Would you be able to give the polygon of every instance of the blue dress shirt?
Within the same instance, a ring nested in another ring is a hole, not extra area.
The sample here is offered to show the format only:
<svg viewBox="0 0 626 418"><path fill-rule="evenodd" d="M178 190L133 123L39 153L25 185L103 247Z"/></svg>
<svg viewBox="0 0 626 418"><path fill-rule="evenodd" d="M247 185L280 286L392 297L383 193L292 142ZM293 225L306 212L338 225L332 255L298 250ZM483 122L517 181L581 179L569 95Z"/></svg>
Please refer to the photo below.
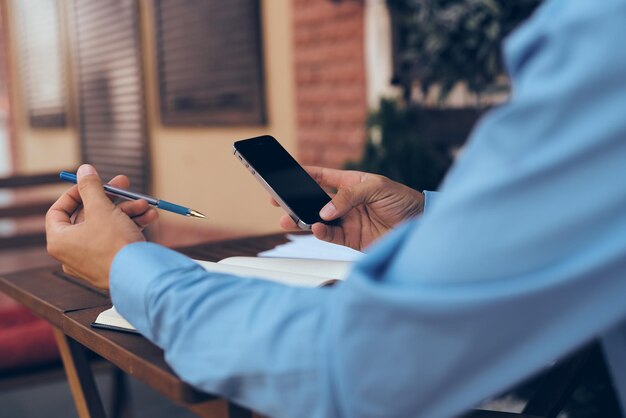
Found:
<svg viewBox="0 0 626 418"><path fill-rule="evenodd" d="M547 2L505 42L505 58L514 88L510 102L490 112L476 127L462 156L447 176L439 196L428 196L428 207L421 218L405 223L367 250L368 255L355 266L346 282L334 288L306 289L206 272L183 255L150 243L129 244L116 255L111 272L111 293L117 309L147 337L165 350L166 359L181 378L203 390L225 396L272 417L451 417L523 380L565 354L596 337L605 335L615 359L612 366L624 366L626 335L619 324L626 316L626 0L553 0ZM615 374L618 385L626 380L625 368Z"/></svg>

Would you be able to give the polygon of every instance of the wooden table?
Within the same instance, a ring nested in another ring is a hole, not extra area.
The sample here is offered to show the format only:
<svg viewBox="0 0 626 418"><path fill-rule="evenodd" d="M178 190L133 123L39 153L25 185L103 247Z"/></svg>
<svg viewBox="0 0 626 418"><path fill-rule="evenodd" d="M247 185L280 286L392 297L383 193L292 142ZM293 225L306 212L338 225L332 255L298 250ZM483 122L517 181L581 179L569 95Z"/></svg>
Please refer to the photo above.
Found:
<svg viewBox="0 0 626 418"><path fill-rule="evenodd" d="M180 380L164 360L163 351L140 335L93 328L90 325L101 311L112 305L108 293L85 284L62 273L59 265L14 273L0 277L0 290L13 298L53 325L72 394L80 417L105 417L104 411L86 355L91 350L176 403L188 408L201 417L252 417L252 412L227 401L197 390ZM178 250L193 258L214 261L235 255L251 256L287 241L283 234L277 234L204 244Z"/></svg>

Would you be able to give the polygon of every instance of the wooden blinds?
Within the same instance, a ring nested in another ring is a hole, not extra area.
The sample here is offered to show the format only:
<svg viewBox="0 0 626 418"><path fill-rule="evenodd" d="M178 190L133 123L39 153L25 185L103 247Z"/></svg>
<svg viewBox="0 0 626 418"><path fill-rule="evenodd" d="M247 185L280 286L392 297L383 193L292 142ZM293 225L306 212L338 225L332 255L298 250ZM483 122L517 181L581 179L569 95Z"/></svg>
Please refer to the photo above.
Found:
<svg viewBox="0 0 626 418"><path fill-rule="evenodd" d="M64 126L66 122L66 107L67 97L66 78L59 18L59 12L57 0L30 0L28 1L14 1L16 23L18 27L20 62L26 106L31 126L40 127L49 127Z"/></svg>
<svg viewBox="0 0 626 418"><path fill-rule="evenodd" d="M206 0L202 1L180 0L155 0L155 20L162 122L167 125L245 125L265 123L262 47L260 15L260 0Z"/></svg>
<svg viewBox="0 0 626 418"><path fill-rule="evenodd" d="M94 164L105 179L121 173L130 176L133 190L148 190L147 128L145 120L143 82L139 36L139 19L138 2L131 0L74 0L75 38L75 53L77 61L77 76L79 103L79 124L83 156L84 161Z"/></svg>
<svg viewBox="0 0 626 418"><path fill-rule="evenodd" d="M0 3L0 176L7 176L11 173L12 163L11 135L10 116L9 83L8 79L9 75L7 57L8 58L6 16L6 3ZM0 200L4 197L0 190Z"/></svg>

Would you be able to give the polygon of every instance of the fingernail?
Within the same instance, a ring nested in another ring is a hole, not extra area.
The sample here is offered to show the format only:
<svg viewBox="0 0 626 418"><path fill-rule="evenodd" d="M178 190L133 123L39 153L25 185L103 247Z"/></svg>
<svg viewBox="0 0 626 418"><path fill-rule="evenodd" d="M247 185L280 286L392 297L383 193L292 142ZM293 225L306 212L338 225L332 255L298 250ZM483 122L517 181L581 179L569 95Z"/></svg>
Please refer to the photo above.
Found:
<svg viewBox="0 0 626 418"><path fill-rule="evenodd" d="M77 175L79 179L85 176L90 175L97 175L97 172L94 167L88 164L84 164L79 167L77 171Z"/></svg>
<svg viewBox="0 0 626 418"><path fill-rule="evenodd" d="M320 213L320 217L324 219L327 219L331 217L336 213L336 209L335 205L331 202L330 202L324 206L321 210Z"/></svg>

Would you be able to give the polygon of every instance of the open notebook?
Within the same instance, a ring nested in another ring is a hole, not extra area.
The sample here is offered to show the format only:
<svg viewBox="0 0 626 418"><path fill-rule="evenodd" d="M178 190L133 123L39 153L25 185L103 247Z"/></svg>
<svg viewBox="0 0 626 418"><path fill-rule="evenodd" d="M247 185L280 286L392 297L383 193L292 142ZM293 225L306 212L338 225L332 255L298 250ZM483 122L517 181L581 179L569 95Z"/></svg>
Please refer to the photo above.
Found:
<svg viewBox="0 0 626 418"><path fill-rule="evenodd" d="M232 257L216 262L194 260L208 271L231 274L242 277L251 277L294 286L309 287L316 287L328 285L344 278L354 262L347 261L288 258L234 257ZM96 327L133 332L137 332L133 326L127 321L113 307L99 314L92 326Z"/></svg>

